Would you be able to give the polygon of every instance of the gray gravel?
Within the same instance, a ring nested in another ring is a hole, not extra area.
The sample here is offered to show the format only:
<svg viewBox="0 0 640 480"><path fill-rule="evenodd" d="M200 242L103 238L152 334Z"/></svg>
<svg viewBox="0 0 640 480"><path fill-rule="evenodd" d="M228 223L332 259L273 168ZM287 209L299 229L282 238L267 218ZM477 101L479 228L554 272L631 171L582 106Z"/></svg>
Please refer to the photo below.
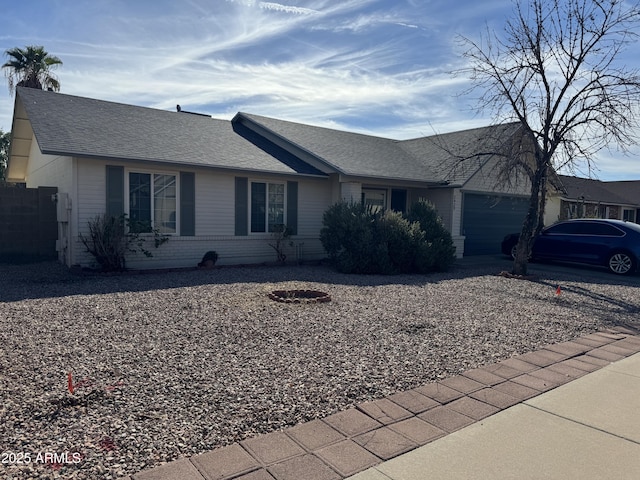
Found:
<svg viewBox="0 0 640 480"><path fill-rule="evenodd" d="M509 265L499 260L495 266L456 267L452 272L428 276L347 276L322 266L235 268L155 274L106 276L75 276L53 263L25 266L0 266L0 340L0 441L5 478L116 478L250 437L334 413L360 402L384 396L489 363L614 325L636 325L639 312L638 277L620 278L596 270L532 267L534 281L504 278L495 274ZM332 303L294 305L278 303L267 298L268 291L293 288L315 289L331 293ZM67 391L67 372L72 370L76 390L73 396ZM61 456L45 462L44 453L68 454L66 466ZM561 284L562 295L556 296L556 285ZM23 465L14 464L23 453Z"/></svg>

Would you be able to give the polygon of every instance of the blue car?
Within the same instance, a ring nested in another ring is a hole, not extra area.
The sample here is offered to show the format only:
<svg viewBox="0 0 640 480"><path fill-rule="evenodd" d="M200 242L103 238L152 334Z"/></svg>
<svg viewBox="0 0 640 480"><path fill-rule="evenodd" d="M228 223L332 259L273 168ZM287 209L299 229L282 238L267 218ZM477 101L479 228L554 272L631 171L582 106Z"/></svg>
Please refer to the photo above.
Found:
<svg viewBox="0 0 640 480"><path fill-rule="evenodd" d="M640 257L640 225L635 223L617 220L601 219L578 219L560 222L546 228L536 237L532 252L532 260L544 260L581 263L607 267L613 273L623 275L631 274L637 271ZM514 256L519 234L510 234L505 237L502 243L502 252L507 255Z"/></svg>

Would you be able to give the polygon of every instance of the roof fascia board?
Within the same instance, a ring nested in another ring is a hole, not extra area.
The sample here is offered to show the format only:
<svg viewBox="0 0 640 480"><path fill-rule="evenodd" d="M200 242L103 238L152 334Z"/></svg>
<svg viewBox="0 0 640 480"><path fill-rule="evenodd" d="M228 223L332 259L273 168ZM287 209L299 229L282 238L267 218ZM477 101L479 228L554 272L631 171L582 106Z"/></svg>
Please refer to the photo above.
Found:
<svg viewBox="0 0 640 480"><path fill-rule="evenodd" d="M304 148L295 143L247 117L239 111L230 122L239 122L259 135L263 137L309 164L315 168L327 174L336 173L345 173L323 158Z"/></svg>
<svg viewBox="0 0 640 480"><path fill-rule="evenodd" d="M11 140L6 169L7 182L24 182L26 178L26 172L28 165L29 156L24 154L25 149L29 153L34 136L34 133L26 110L18 92L16 92L14 103L14 108L12 120L11 136ZM19 144L22 151L20 155L16 151Z"/></svg>
<svg viewBox="0 0 640 480"><path fill-rule="evenodd" d="M610 206L616 206L632 208L639 208L640 204L630 203L622 203L606 201L586 199L579 199L563 196L559 196L560 200L565 201L571 203L577 203L590 204Z"/></svg>
<svg viewBox="0 0 640 480"><path fill-rule="evenodd" d="M449 188L454 185L444 184L441 182L437 182L421 181L403 178L387 177L366 177L340 174L337 179L341 183L359 183L372 185L391 186L419 188Z"/></svg>

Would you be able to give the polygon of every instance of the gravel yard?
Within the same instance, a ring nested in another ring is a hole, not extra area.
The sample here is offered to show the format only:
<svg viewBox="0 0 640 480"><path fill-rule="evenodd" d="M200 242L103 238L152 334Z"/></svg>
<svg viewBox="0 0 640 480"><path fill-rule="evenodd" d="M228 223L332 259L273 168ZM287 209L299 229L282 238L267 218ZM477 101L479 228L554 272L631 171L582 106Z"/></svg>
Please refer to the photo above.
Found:
<svg viewBox="0 0 640 480"><path fill-rule="evenodd" d="M498 261L498 266L456 267L452 272L427 276L352 276L339 274L324 266L232 268L212 270L113 276L74 276L55 263L0 267L0 444L3 478L115 478L254 436L331 414L360 402L389 395L489 363L613 325L637 325L640 310L639 277L621 278L594 270L532 266L533 281L504 278L495 274L509 265ZM273 289L317 289L331 294L332 302L319 304L287 304L275 302L266 297ZM68 371L73 372L74 396L68 390ZM556 295L556 285L561 284L562 294Z"/></svg>

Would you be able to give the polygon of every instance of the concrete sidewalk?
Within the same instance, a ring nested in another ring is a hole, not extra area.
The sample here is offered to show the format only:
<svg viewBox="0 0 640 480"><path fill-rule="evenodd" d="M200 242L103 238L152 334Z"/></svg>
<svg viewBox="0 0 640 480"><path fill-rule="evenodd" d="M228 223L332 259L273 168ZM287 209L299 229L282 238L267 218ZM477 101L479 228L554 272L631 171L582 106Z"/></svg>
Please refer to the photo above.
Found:
<svg viewBox="0 0 640 480"><path fill-rule="evenodd" d="M635 354L534 398L525 401L481 421L349 478L354 480L496 479L640 479L640 354Z"/></svg>

